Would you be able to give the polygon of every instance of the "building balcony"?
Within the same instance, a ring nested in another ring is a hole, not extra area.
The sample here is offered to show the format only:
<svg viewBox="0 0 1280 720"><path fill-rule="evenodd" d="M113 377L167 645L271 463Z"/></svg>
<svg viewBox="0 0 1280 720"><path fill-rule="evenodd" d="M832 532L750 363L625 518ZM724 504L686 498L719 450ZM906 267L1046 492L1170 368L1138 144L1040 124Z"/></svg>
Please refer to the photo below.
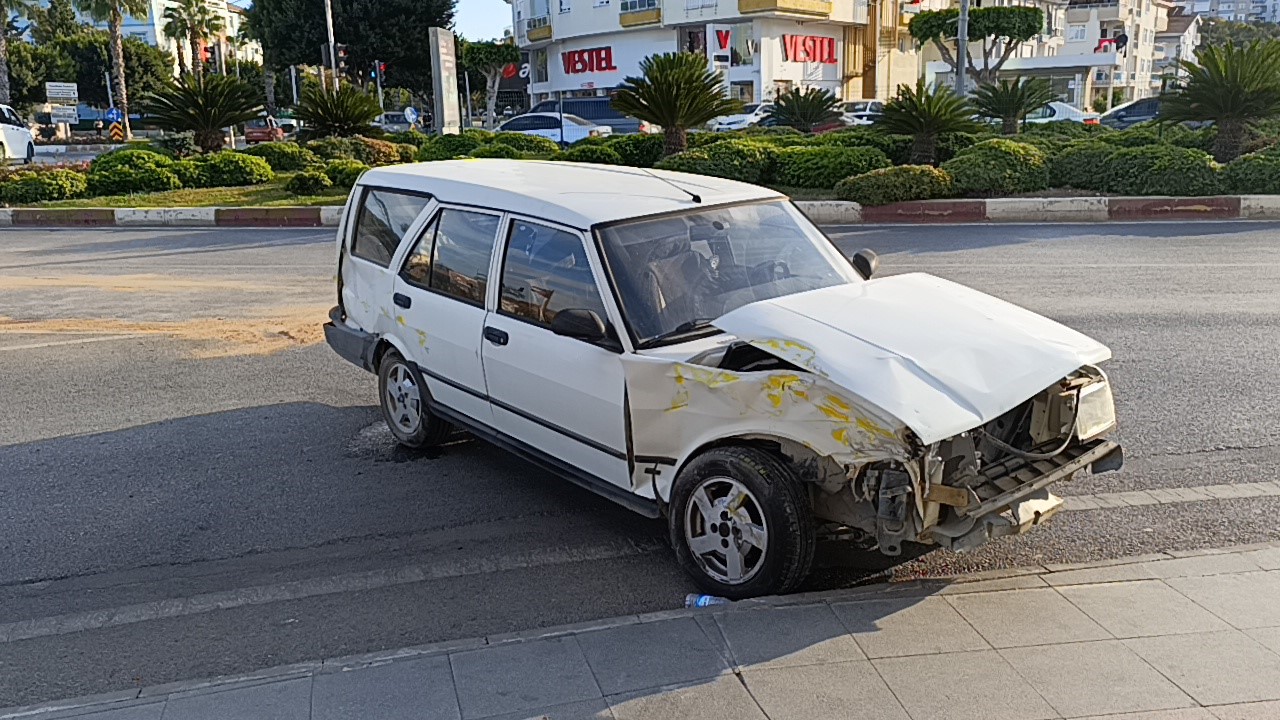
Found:
<svg viewBox="0 0 1280 720"><path fill-rule="evenodd" d="M662 17L661 8L658 0L622 0L619 7L619 22L624 27L631 27L661 23Z"/></svg>
<svg viewBox="0 0 1280 720"><path fill-rule="evenodd" d="M829 0L738 0L738 9L741 14L761 14L765 13L789 16L800 16L810 18L827 18L831 15L833 3Z"/></svg>
<svg viewBox="0 0 1280 720"><path fill-rule="evenodd" d="M552 28L549 15L528 18L522 21L523 35L529 43L536 43L552 40Z"/></svg>
<svg viewBox="0 0 1280 720"><path fill-rule="evenodd" d="M1133 8L1127 3L1120 0L1071 0L1066 13L1067 23L1076 23L1087 22L1094 18L1100 21L1119 21L1126 20L1133 15Z"/></svg>

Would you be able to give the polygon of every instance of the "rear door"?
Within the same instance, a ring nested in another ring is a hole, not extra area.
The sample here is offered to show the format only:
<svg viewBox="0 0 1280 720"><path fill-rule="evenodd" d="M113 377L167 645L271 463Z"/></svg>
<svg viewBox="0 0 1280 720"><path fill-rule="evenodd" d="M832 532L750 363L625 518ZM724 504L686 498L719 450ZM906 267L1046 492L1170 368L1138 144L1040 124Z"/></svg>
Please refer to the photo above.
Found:
<svg viewBox="0 0 1280 720"><path fill-rule="evenodd" d="M403 239L424 220L425 211L432 202L428 195L390 189L359 186L353 196L343 228L343 249L340 261L341 299L347 318L364 331L380 335L390 332L394 325L392 298L394 269L392 262Z"/></svg>
<svg viewBox="0 0 1280 720"><path fill-rule="evenodd" d="M480 346L485 321L491 259L502 216L500 212L442 204L418 232L394 280L392 299L395 311L394 332L413 361L420 367L433 399L451 409L485 425L492 424Z"/></svg>

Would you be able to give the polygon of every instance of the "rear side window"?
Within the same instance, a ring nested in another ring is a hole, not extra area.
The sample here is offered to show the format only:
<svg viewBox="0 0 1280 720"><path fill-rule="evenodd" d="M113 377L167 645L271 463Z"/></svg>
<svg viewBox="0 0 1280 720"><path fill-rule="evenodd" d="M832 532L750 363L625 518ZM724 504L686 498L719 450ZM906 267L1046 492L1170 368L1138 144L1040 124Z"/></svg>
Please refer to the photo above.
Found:
<svg viewBox="0 0 1280 720"><path fill-rule="evenodd" d="M401 275L407 282L477 305L484 305L490 261L499 224L499 215L445 208L430 224L406 259Z"/></svg>
<svg viewBox="0 0 1280 720"><path fill-rule="evenodd" d="M428 203L428 197L378 189L366 191L357 221L351 252L357 257L387 267L406 232Z"/></svg>

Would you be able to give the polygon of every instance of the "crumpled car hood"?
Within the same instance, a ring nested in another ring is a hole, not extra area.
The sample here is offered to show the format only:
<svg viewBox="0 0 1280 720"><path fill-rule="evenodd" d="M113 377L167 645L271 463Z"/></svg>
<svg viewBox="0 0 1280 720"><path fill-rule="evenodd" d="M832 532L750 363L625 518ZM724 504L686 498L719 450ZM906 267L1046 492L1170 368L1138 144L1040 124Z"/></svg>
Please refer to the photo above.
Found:
<svg viewBox="0 0 1280 720"><path fill-rule="evenodd" d="M928 274L914 273L831 287L747 304L716 319L713 324L731 335L822 376L901 420L927 444L942 440L995 419L1085 364L1101 363L1112 355L1107 347L1078 332L1035 313L980 292Z"/></svg>

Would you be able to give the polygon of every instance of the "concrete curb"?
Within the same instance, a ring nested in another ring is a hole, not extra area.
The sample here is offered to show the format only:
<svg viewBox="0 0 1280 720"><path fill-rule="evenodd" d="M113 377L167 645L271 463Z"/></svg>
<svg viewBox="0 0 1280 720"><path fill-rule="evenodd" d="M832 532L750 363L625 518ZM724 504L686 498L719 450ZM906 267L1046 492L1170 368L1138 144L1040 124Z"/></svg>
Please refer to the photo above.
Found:
<svg viewBox="0 0 1280 720"><path fill-rule="evenodd" d="M122 144L103 144L78 144L74 145L40 144L35 145L35 151L37 155L84 154L104 153L126 146Z"/></svg>
<svg viewBox="0 0 1280 720"><path fill-rule="evenodd" d="M142 701L177 693L199 694L235 684L244 685L268 683L310 675L332 673L465 650L526 642L547 638L705 614L759 610L763 608L811 605L832 602L852 602L1019 589L1053 587L1042 577L1062 574L1065 585L1105 582L1080 575L1080 571L1220 555L1280 549L1280 541L1228 547L1170 551L1081 563L1039 565L896 583L884 582L843 589L759 598L706 608L682 608L481 637L458 639L405 648L284 665L231 676L196 679L27 706L0 708L0 720L51 720L101 710L130 707Z"/></svg>

